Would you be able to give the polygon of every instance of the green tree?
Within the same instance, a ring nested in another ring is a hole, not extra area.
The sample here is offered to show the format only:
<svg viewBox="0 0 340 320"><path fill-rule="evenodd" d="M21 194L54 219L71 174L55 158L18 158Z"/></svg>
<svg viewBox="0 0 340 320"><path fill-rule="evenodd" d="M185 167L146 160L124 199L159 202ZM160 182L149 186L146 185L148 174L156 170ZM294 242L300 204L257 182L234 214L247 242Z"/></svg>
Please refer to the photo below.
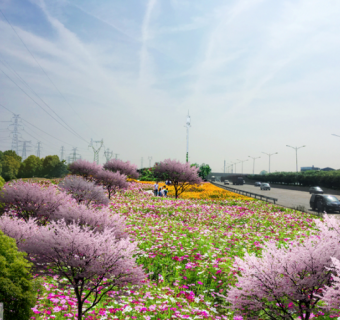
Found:
<svg viewBox="0 0 340 320"><path fill-rule="evenodd" d="M67 166L64 160L60 161L58 156L56 155L49 155L42 159L42 175L47 178L52 178L61 177L67 174L68 173Z"/></svg>
<svg viewBox="0 0 340 320"><path fill-rule="evenodd" d="M22 157L21 157L18 155L17 154L15 151L11 150L8 150L3 152L3 156L10 156L17 160L20 163L22 161Z"/></svg>
<svg viewBox="0 0 340 320"><path fill-rule="evenodd" d="M18 252L15 240L5 235L0 230L0 300L4 305L4 319L9 320L27 320L31 317L33 313L31 309L35 306L36 300L36 294L37 288L30 272L31 265L24 257L26 254L22 252Z"/></svg>
<svg viewBox="0 0 340 320"><path fill-rule="evenodd" d="M200 167L199 165L199 175L202 179L206 179L206 177L210 174L211 170L210 166L207 164L203 163L203 165L202 163Z"/></svg>
<svg viewBox="0 0 340 320"><path fill-rule="evenodd" d="M1 189L4 185L5 184L5 180L0 176L0 191Z"/></svg>
<svg viewBox="0 0 340 320"><path fill-rule="evenodd" d="M38 157L34 155L31 155L21 163L19 171L19 177L24 178L38 177L41 173L42 169L42 160Z"/></svg>
<svg viewBox="0 0 340 320"><path fill-rule="evenodd" d="M14 157L11 155L6 154L7 150L6 152L5 150L2 162L2 174L3 178L7 181L14 179L16 179L19 171L20 165L20 161L18 161L16 157Z"/></svg>

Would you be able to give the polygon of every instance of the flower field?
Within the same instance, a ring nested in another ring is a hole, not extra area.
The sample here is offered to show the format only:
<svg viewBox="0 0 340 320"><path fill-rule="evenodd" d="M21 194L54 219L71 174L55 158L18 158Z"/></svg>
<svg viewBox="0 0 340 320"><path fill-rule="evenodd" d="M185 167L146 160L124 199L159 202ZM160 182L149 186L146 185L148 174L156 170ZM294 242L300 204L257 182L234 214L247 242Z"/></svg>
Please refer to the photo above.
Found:
<svg viewBox="0 0 340 320"><path fill-rule="evenodd" d="M214 195L214 189L204 185L205 191L197 191L193 187L184 199L156 198L144 191L150 189L150 184L131 183L128 191L114 195L110 209L125 216L127 220L128 232L139 244L139 251L137 255L137 262L143 265L148 278L143 287L136 289L131 288L120 300L116 292L112 292L97 305L95 309L89 312L85 319L230 319L239 320L243 317L236 317L227 309L220 306L226 302L216 294L225 294L228 287L234 285L235 279L231 266L235 256L243 256L245 251L260 255L264 241L272 239L280 243L288 243L292 239L306 236L313 232L314 224L311 218L302 213L238 196L227 196L227 200L218 197L211 201L209 194ZM75 319L76 305L73 293L62 280L45 278L43 282L43 289L40 293L37 305L34 309L35 319ZM189 194L208 194L206 198L199 196L188 200Z"/></svg>
<svg viewBox="0 0 340 320"><path fill-rule="evenodd" d="M231 192L220 188L207 182L203 183L199 186L194 185L187 188L185 192L180 195L179 198L184 199L199 199L232 200L250 200L251 198ZM143 187L149 190L152 190L152 186L154 182L145 181L147 182L139 182L145 185ZM170 198L175 196L175 194L173 186L168 186ZM159 183L160 188L166 185L163 183Z"/></svg>

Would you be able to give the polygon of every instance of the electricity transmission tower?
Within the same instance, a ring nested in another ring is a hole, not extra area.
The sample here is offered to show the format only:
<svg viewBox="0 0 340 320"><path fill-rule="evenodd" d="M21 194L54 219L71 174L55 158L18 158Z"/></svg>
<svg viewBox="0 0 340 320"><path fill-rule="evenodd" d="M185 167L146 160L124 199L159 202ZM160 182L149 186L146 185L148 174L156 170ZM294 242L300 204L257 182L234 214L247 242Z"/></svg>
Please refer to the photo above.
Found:
<svg viewBox="0 0 340 320"><path fill-rule="evenodd" d="M21 144L22 142L22 161L24 161L26 159L27 155L27 151L31 151L27 149L31 148L30 147L30 145L31 141L20 141Z"/></svg>
<svg viewBox="0 0 340 320"><path fill-rule="evenodd" d="M185 127L186 127L187 134L187 138L186 153L186 162L188 162L189 157L188 153L189 149L189 129L191 126L191 119L188 111L188 114Z"/></svg>
<svg viewBox="0 0 340 320"><path fill-rule="evenodd" d="M72 163L79 159L81 159L81 154L80 156L77 152L77 149L79 148L76 147L72 148L72 152L69 157L69 162L67 163Z"/></svg>
<svg viewBox="0 0 340 320"><path fill-rule="evenodd" d="M109 151L111 150L108 148L105 150L104 151L104 155L106 159L106 163L107 162L111 159L113 155L113 151Z"/></svg>
<svg viewBox="0 0 340 320"><path fill-rule="evenodd" d="M60 160L63 161L64 159L64 146L62 146L61 149L61 156Z"/></svg>
<svg viewBox="0 0 340 320"><path fill-rule="evenodd" d="M14 114L11 121L10 120L11 124L8 126L12 127L10 133L11 131L12 137L11 150L15 151L17 155L19 155L20 145L20 141L19 139L21 135L20 132L21 127L22 129L22 125L19 123L20 119L20 115L18 114ZM10 122L8 121L3 121L6 122Z"/></svg>
<svg viewBox="0 0 340 320"><path fill-rule="evenodd" d="M115 155L115 159L117 159L119 154L116 153Z"/></svg>
<svg viewBox="0 0 340 320"><path fill-rule="evenodd" d="M36 153L37 151L36 156L40 158L41 156L41 143L39 140L37 143L37 147L35 148L37 148Z"/></svg>
<svg viewBox="0 0 340 320"><path fill-rule="evenodd" d="M143 157L141 157L141 169L143 169Z"/></svg>
<svg viewBox="0 0 340 320"><path fill-rule="evenodd" d="M149 163L149 168L151 168L151 166L152 156L150 156L148 157Z"/></svg>
<svg viewBox="0 0 340 320"><path fill-rule="evenodd" d="M91 138L91 142L89 146L90 147L92 147L94 154L94 163L95 161L98 165L99 163L99 152L101 149L103 145L103 139L99 141L93 141ZM98 144L99 144L99 147L95 148L93 144L93 143Z"/></svg>

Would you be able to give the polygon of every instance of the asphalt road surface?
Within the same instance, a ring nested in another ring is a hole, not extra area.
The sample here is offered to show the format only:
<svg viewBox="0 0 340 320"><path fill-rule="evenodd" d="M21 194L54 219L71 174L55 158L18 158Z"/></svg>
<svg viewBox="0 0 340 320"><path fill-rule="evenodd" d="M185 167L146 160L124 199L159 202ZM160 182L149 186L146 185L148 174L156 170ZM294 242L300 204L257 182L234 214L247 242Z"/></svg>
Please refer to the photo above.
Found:
<svg viewBox="0 0 340 320"><path fill-rule="evenodd" d="M256 187L253 185L248 184L242 185L234 185L230 184L229 187L236 189L242 190L270 197L277 198L278 200L275 204L286 207L295 209L299 206L305 208L301 211L312 213L315 214L318 212L311 210L309 202L311 196L309 192L303 191L284 189L279 188L271 187L271 190L260 190L260 187ZM215 183L218 185L224 186L223 183L217 182ZM339 195L333 195L339 199L340 199ZM334 214L340 217L339 212Z"/></svg>

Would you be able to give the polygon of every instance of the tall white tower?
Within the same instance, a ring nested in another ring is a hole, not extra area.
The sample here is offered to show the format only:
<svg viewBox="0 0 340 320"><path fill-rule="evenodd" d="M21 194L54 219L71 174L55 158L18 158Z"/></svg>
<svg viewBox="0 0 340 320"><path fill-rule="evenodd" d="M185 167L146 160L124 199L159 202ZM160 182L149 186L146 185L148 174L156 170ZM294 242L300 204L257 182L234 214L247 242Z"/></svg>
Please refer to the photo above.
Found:
<svg viewBox="0 0 340 320"><path fill-rule="evenodd" d="M99 141L93 141L93 139L91 139L91 143L90 143L89 147L92 147L94 154L94 163L95 161L98 165L99 163L99 152L103 145L103 139ZM93 143L97 144L95 145L99 144L99 147L95 148Z"/></svg>
<svg viewBox="0 0 340 320"><path fill-rule="evenodd" d="M188 113L188 114L185 127L186 127L187 131L187 138L186 155L186 162L188 162L189 158L188 154L189 150L189 129L191 126L191 119L189 114L189 110Z"/></svg>

